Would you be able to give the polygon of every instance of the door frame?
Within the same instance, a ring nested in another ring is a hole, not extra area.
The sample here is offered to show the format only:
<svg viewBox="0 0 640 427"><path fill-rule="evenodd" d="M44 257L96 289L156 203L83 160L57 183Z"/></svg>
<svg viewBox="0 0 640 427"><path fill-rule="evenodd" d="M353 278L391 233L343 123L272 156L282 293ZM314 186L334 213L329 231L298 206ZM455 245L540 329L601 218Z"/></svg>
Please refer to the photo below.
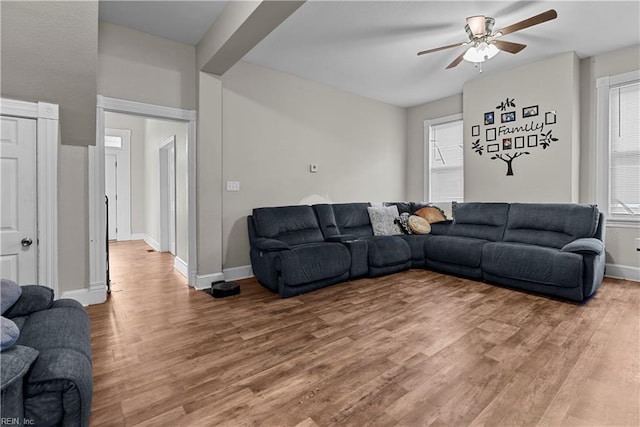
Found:
<svg viewBox="0 0 640 427"><path fill-rule="evenodd" d="M187 140L188 232L188 250L187 259L188 283L192 286L196 285L197 261L196 216L196 111L162 106L102 96L98 94L96 110L96 146L89 146L89 226L90 240L89 244L90 258L90 278L91 286L100 287L106 291L106 221L104 183L104 148L105 112L110 112L130 114L146 117L181 121L187 123Z"/></svg>
<svg viewBox="0 0 640 427"><path fill-rule="evenodd" d="M33 119L37 120L36 143L36 163L37 225L38 283L54 290L54 295L58 296L58 195L58 180L59 108L57 104L38 102L28 102L4 98L0 98L0 115Z"/></svg>
<svg viewBox="0 0 640 427"><path fill-rule="evenodd" d="M159 147L159 172L160 178L159 182L160 200L160 251L164 252L173 250L172 254L176 256L175 239L176 230L175 205L176 192L175 179L176 155L175 149L176 147L176 136L173 135L162 142ZM170 153L173 148L173 163L174 169L173 180L169 173L168 162L171 157ZM173 218L171 218L169 200L170 202L169 191L173 191L174 213ZM174 245L172 249L171 241L172 233ZM173 182L173 190L170 187Z"/></svg>
<svg viewBox="0 0 640 427"><path fill-rule="evenodd" d="M130 187L130 146L131 130L125 129L105 128L105 136L107 134L120 137L122 141L122 148L109 147L105 147L105 150L116 154L117 162L117 182L118 194L117 217L117 224L116 241L123 241L131 240L132 236L131 227L131 210Z"/></svg>

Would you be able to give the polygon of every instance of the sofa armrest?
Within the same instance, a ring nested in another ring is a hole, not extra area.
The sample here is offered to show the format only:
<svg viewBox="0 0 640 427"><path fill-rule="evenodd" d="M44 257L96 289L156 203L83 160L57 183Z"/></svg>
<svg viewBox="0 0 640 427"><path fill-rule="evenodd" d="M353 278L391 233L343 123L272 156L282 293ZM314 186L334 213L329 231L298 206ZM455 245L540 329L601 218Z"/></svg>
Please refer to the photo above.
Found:
<svg viewBox="0 0 640 427"><path fill-rule="evenodd" d="M267 238L256 238L253 242L253 246L258 250L270 252L271 251L276 251L289 250L292 248L285 243L279 240Z"/></svg>
<svg viewBox="0 0 640 427"><path fill-rule="evenodd" d="M582 254L588 254L601 255L604 251L604 243L598 239L594 238L582 238L571 242L564 246L561 250L564 252L570 252Z"/></svg>
<svg viewBox="0 0 640 427"><path fill-rule="evenodd" d="M340 235L335 235L327 237L324 241L331 242L337 242L342 243L357 240L357 236L350 234L338 234Z"/></svg>
<svg viewBox="0 0 640 427"><path fill-rule="evenodd" d="M25 316L38 311L49 309L52 305L54 297L54 293L53 290L47 287L38 285L26 285L22 287L22 293L20 297L3 315L8 318L23 316Z"/></svg>

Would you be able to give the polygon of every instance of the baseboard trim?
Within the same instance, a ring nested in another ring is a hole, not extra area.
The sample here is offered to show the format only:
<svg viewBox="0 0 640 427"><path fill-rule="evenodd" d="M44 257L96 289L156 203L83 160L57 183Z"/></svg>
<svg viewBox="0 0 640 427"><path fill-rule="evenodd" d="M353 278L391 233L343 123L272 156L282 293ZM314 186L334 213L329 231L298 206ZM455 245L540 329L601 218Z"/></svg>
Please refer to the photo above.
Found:
<svg viewBox="0 0 640 427"><path fill-rule="evenodd" d="M176 255L174 258L174 262L173 267L184 276L188 278L188 272L187 263L178 257Z"/></svg>
<svg viewBox="0 0 640 427"><path fill-rule="evenodd" d="M104 303L106 301L107 293L107 286L101 282L99 283L92 283L89 288L67 291L63 292L61 298L67 298L75 300L85 306Z"/></svg>
<svg viewBox="0 0 640 427"><path fill-rule="evenodd" d="M238 280L253 277L253 273L251 265L245 265L241 266L223 269L223 274L226 281Z"/></svg>
<svg viewBox="0 0 640 427"><path fill-rule="evenodd" d="M143 233L131 233L131 240L144 240L145 238L145 234Z"/></svg>
<svg viewBox="0 0 640 427"><path fill-rule="evenodd" d="M640 268L636 267L623 265L613 264L606 264L606 276L608 277L633 281L640 282Z"/></svg>
<svg viewBox="0 0 640 427"><path fill-rule="evenodd" d="M212 282L220 281L225 280L223 273L212 273L214 274L198 275L196 277L196 282L194 288L198 290L201 290L210 288Z"/></svg>

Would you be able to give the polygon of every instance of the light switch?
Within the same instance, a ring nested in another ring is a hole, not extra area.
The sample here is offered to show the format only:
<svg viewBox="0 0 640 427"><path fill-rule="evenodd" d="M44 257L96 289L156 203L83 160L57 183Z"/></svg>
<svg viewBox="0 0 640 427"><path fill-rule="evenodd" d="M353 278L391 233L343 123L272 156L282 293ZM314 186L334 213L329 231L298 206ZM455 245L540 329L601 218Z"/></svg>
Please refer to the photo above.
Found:
<svg viewBox="0 0 640 427"><path fill-rule="evenodd" d="M227 191L240 191L240 182L236 181L227 181L226 183L226 187Z"/></svg>
<svg viewBox="0 0 640 427"><path fill-rule="evenodd" d="M316 164L310 164L310 172L313 173L317 173L318 169L318 165Z"/></svg>

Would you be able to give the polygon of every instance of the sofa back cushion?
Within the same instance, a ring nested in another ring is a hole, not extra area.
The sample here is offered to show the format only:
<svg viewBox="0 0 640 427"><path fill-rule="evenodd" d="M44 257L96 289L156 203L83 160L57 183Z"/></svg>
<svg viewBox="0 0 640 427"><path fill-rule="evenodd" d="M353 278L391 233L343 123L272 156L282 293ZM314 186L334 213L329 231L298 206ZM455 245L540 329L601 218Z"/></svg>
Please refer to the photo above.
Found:
<svg viewBox="0 0 640 427"><path fill-rule="evenodd" d="M514 203L510 207L506 230L504 236L504 241L530 244L555 248L561 248L568 243L576 239L594 237L598 228L599 214L597 207L590 205L568 204L530 204Z"/></svg>
<svg viewBox="0 0 640 427"><path fill-rule="evenodd" d="M359 237L364 237L373 236L373 230L370 221L370 219L367 208L371 205L368 203L346 203L344 204L334 204L332 205L335 222L340 234L350 234Z"/></svg>
<svg viewBox="0 0 640 427"><path fill-rule="evenodd" d="M319 224L312 206L300 206L291 206L259 208L253 209L253 218L257 235L263 237L280 240L290 245L295 245L316 242L323 242L324 238L320 229Z"/></svg>
<svg viewBox="0 0 640 427"><path fill-rule="evenodd" d="M492 241L501 241L507 220L507 215L509 211L509 204L505 203L456 203L452 203L453 223L450 227L448 234L456 236L468 237Z"/></svg>

